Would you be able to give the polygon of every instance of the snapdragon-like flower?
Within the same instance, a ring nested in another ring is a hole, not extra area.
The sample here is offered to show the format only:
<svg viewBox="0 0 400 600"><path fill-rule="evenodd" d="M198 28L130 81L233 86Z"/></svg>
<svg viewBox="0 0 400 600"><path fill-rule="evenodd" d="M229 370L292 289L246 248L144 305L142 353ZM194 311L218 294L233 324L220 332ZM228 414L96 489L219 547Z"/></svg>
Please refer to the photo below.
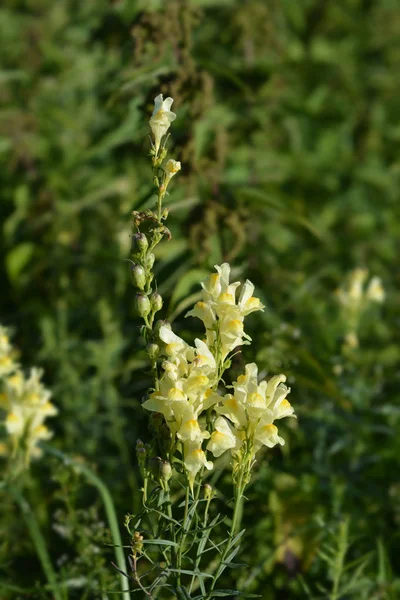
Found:
<svg viewBox="0 0 400 600"><path fill-rule="evenodd" d="M203 450L199 441L190 442L190 441L184 444L184 460L186 469L188 473L189 484L193 492L193 486L197 473L203 468L209 470L213 469L213 462L207 460L205 451Z"/></svg>
<svg viewBox="0 0 400 600"><path fill-rule="evenodd" d="M154 103L155 103L153 112L149 122L151 128L155 139L155 152L157 157L162 137L166 134L170 126L171 122L175 120L176 114L170 110L173 103L173 99L169 97L164 100L162 94L160 94L155 98Z"/></svg>
<svg viewBox="0 0 400 600"><path fill-rule="evenodd" d="M181 169L181 163L178 161L173 160L175 159L170 159L166 162L164 171L165 169L164 189L166 190L168 186L170 181Z"/></svg>

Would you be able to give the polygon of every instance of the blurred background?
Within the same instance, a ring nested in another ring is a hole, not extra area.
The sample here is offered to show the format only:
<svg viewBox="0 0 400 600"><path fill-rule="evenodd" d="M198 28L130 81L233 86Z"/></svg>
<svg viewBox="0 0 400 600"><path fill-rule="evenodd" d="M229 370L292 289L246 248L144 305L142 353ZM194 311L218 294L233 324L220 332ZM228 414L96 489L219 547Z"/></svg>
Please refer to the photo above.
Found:
<svg viewBox="0 0 400 600"><path fill-rule="evenodd" d="M172 240L159 245L156 267L158 287L177 333L187 339L201 331L199 323L183 316L197 298L199 283L217 263L231 262L236 279L252 279L267 310L246 320L254 345L234 360L237 373L255 358L264 376L285 372L299 420L282 428L287 446L267 452L259 460L242 523L247 527L242 556L248 567L232 572L240 589L262 595L266 600L312 598L394 599L400 597L400 491L399 248L400 226L400 4L395 0L303 0L149 0L145 1L67 0L3 0L0 12L0 81L1 323L12 328L23 364L43 367L60 415L52 420L54 446L89 462L112 488L120 519L140 503L134 446L148 426L139 404L150 382L136 318L129 269L131 211L153 206L148 123L155 95L173 96L177 118L171 128L170 155L183 163L167 199ZM68 586L67 598L99 598L99 582L109 590L116 584L109 551L100 540L104 527L101 505L92 489L50 461L38 461L32 468L28 491L38 510L53 558ZM5 497L0 518L0 598L52 598L39 586L44 576L16 507ZM379 276L384 290L384 301L364 301L355 326L339 301L336 289L347 289L357 268L369 270L364 283ZM347 551L339 596L327 595L336 574L333 563L345 547ZM229 478L220 473L217 486L228 489Z"/></svg>

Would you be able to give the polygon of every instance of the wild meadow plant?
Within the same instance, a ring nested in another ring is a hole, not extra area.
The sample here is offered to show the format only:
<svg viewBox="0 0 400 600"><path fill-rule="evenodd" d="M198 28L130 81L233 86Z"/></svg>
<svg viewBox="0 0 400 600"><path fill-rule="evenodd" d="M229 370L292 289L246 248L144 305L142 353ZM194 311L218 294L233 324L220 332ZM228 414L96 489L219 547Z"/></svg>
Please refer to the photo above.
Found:
<svg viewBox="0 0 400 600"><path fill-rule="evenodd" d="M284 442L275 423L285 417L294 417L294 410L286 397L291 390L285 385L286 375L276 375L265 381L258 381L258 366L253 362L246 365L244 372L229 386L225 382L234 355L239 352L242 345L252 343L244 328L244 321L251 313L264 310L263 304L254 295L254 285L248 280L243 283L230 281L231 265L224 263L202 283L202 297L185 316L199 318L204 326L204 339L196 338L191 345L174 333L169 322L154 319L164 304L154 282L154 249L163 238L171 236L165 225L169 210L162 205L172 178L181 168L180 162L167 158L167 132L176 115L170 110L173 100L160 95L155 98L155 106L150 122L153 138L150 153L157 196L156 211L133 212L135 231L133 237L132 278L136 291L135 304L137 313L143 320L142 333L152 366L153 384L142 406L148 412L153 438L151 443L137 442L137 455L143 480L143 506L140 513L126 516L126 526L131 537L130 572L127 577L135 582L147 597L160 597L160 592L169 597L201 599L247 595L233 589L218 589L218 582L225 569L235 567L234 559L238 553L244 530L240 528L240 518L245 491L251 477L257 454L262 447L271 448ZM216 463L223 464L225 455L229 455L233 502L233 509L225 505L222 513L210 518L210 506L219 494L207 481ZM138 561L145 561L148 566L145 574ZM218 536L221 529L225 532L221 540Z"/></svg>
<svg viewBox="0 0 400 600"><path fill-rule="evenodd" d="M125 563L117 519L111 494L103 482L83 461L70 458L61 452L43 444L52 437L53 433L47 425L47 418L58 414L58 408L50 401L51 393L41 382L43 370L33 367L26 376L17 358L18 353L11 343L9 330L0 325L0 407L2 414L2 428L6 435L0 443L0 456L3 460L4 468L0 482L0 491L12 499L19 507L47 580L49 592L55 600L61 600L68 597L67 585L57 574L34 506L27 499L29 484L29 468L32 460L41 458L45 452L60 459L63 465L84 476L90 484L96 487L103 502L114 547L116 561L121 571L125 568ZM122 591L123 600L129 600L129 593ZM122 590L124 590L124 581L121 575ZM88 580L83 576L83 584Z"/></svg>
<svg viewBox="0 0 400 600"><path fill-rule="evenodd" d="M385 292L380 278L376 276L372 277L367 286L368 270L363 268L356 268L349 273L347 280L343 286L336 291L336 295L341 308L342 318L346 328L346 334L344 340L344 350L347 351L358 347L359 344L358 335L361 319L363 315L373 303L380 304L385 300Z"/></svg>

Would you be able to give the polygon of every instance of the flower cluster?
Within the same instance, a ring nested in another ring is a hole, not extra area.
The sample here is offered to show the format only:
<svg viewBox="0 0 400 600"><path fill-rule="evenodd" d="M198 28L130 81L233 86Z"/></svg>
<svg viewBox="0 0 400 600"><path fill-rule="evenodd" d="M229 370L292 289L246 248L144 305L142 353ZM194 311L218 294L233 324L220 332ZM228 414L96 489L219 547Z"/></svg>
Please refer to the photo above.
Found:
<svg viewBox="0 0 400 600"><path fill-rule="evenodd" d="M207 345L211 348L219 363L223 365L226 358L235 348L251 341L250 337L244 332L244 318L254 311L263 310L263 306L259 299L253 296L254 286L248 279L242 287L238 299L236 299L236 292L241 283L237 282L230 283L230 265L225 263L220 266L215 266L217 273L211 274L206 281L201 284L203 289L202 298L186 316L195 316L202 320L206 329L206 337Z"/></svg>
<svg viewBox="0 0 400 600"><path fill-rule="evenodd" d="M340 303L343 307L358 307L363 304L370 302L382 303L385 298L385 294L380 277L375 276L371 278L368 285L365 285L368 277L368 270L360 268L355 268L349 275L347 285L344 286L338 289L337 296Z"/></svg>
<svg viewBox="0 0 400 600"><path fill-rule="evenodd" d="M361 316L371 303L381 304L385 298L385 292L379 277L375 276L371 278L367 285L368 274L368 270L357 268L350 272L347 282L335 292L342 310L342 314L348 330L345 339L345 346L348 348L354 348L358 346L358 340L357 331Z"/></svg>
<svg viewBox="0 0 400 600"><path fill-rule="evenodd" d="M230 283L230 266L226 263L215 267L217 272L209 276L203 284L202 298L188 314L200 318L205 325L206 335L204 340L196 339L193 348L178 336L166 325L160 326L159 337L165 359L162 364L163 373L156 388L142 406L148 410L163 414L171 435L171 449L179 448L191 487L198 473L202 468L213 469L213 462L208 459L207 451L217 458L229 450L237 461L245 441L247 448L251 447L251 460L262 445L270 447L284 442L273 422L281 418L293 415L293 409L286 399L289 389L284 385L285 375L280 375L259 383L257 367L254 363L247 365L245 372L233 386L234 393L222 395L218 389L224 369L228 366L230 353L244 343L250 343L250 337L244 332L244 318L252 312L263 309L260 299L253 297L254 285L246 280L237 298L240 282Z"/></svg>
<svg viewBox="0 0 400 600"><path fill-rule="evenodd" d="M271 448L277 444L284 445L284 440L278 434L278 428L272 423L282 418L294 415L294 409L286 398L290 390L284 383L287 378L283 375L274 376L268 381L258 382L258 369L255 363L247 364L244 372L233 385L234 393L225 395L221 405L216 408L216 412L222 416L217 418L215 424L215 431L212 435L208 447L217 457L229 447L235 454L240 448L245 440L252 446L253 455L264 445ZM226 419L233 423L234 427L233 431Z"/></svg>
<svg viewBox="0 0 400 600"><path fill-rule="evenodd" d="M213 466L212 462L208 461L202 447L203 440L209 438L211 434L207 431L205 421L199 416L221 399L214 389L216 382L216 360L205 342L196 339L194 348L172 332L168 326L164 325L159 329L159 336L164 345L164 353L167 358L163 361L162 366L164 373L159 383L159 389L155 390L143 405L147 410L155 411L163 415L171 433L172 443L178 441L182 443L182 454L191 484L199 470L204 467L210 470Z"/></svg>
<svg viewBox="0 0 400 600"><path fill-rule="evenodd" d="M11 447L11 453L6 444L2 444L2 453L15 456L17 452L21 452L26 467L32 457L40 457L41 451L37 445L40 441L49 439L53 434L44 423L47 417L56 415L58 411L50 401L51 393L41 384L42 370L35 368L31 369L28 377L25 376L18 363L13 360L13 350L6 330L0 326L0 382L2 389L0 396L0 407L5 413L4 423Z"/></svg>

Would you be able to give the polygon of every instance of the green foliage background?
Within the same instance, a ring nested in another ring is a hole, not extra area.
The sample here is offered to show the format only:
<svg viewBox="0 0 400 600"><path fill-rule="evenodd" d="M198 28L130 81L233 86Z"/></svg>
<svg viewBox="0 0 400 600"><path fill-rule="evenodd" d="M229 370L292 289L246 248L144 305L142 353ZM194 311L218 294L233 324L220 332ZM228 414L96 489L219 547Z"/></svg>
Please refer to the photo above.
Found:
<svg viewBox="0 0 400 600"><path fill-rule="evenodd" d="M147 419L139 405L150 380L133 309L133 291L129 280L130 212L153 204L147 135L153 99L160 91L174 98L173 155L183 163L168 201L173 239L160 245L156 279L177 332L184 337L200 332L195 321L184 319L189 294L193 303L199 282L217 262L230 261L238 278L250 277L267 309L248 318L253 350L263 374L287 373L299 421L285 430L286 446L260 457L242 521L247 530L241 556L248 567L229 572L230 586L261 594L264 599L335 598L322 589L333 587L344 522L348 524L350 545L338 598L399 598L400 515L399 290L400 76L400 4L395 0L303 0L195 0L143 1L5 0L0 10L0 58L1 285L0 306L2 323L13 327L24 364L42 365L60 411L52 444L93 464L112 489L120 516L136 508L140 498L134 451L136 437L145 435ZM94 491L50 462L36 463L28 485L55 562L70 585L67 598L100 598L99 586L112 590L116 579L107 549L99 539L103 515ZM15 505L3 497L0 544L1 598L50 598L38 587L44 578ZM388 297L383 306L366 313L360 329L360 348L349 355L342 352L345 329L333 294L351 269L360 266L381 277ZM246 347L235 363L238 372L253 356ZM229 492L220 470L217 485Z"/></svg>

